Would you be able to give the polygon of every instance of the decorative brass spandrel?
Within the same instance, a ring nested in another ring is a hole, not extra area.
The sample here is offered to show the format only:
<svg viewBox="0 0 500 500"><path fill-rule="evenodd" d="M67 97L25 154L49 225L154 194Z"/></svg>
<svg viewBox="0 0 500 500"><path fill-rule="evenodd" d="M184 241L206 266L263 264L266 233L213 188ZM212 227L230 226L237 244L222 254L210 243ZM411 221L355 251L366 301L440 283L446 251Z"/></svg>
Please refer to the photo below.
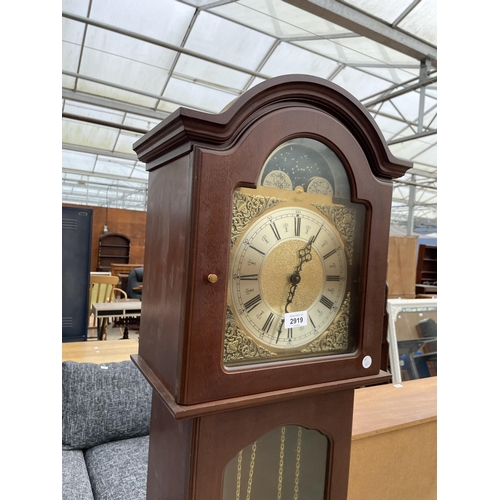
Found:
<svg viewBox="0 0 500 500"><path fill-rule="evenodd" d="M348 329L349 321L350 299L350 292L348 292L335 319L321 337L300 351L304 353L310 353L341 352L347 349L348 345Z"/></svg>
<svg viewBox="0 0 500 500"><path fill-rule="evenodd" d="M235 320L230 306L226 305L226 317L223 361L227 364L233 364L239 361L260 358L268 358L278 355L257 344L244 333L238 326Z"/></svg>
<svg viewBox="0 0 500 500"><path fill-rule="evenodd" d="M310 204L313 206L325 216L336 228L339 232L341 237L344 242L347 255L349 260L349 264L352 265L354 252L354 239L356 223L356 212L354 209L346 207L342 205L324 205Z"/></svg>
<svg viewBox="0 0 500 500"><path fill-rule="evenodd" d="M233 198L233 210L230 248L232 248L237 238L245 229L252 220L267 210L286 200L272 197L257 195L251 195L245 194L239 191L235 191Z"/></svg>

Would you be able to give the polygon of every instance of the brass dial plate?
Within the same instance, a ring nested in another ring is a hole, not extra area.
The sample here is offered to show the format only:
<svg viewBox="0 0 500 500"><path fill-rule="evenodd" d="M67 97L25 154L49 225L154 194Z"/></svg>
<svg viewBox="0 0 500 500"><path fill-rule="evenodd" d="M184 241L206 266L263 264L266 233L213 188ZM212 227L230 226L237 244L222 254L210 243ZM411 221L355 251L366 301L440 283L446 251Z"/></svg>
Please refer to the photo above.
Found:
<svg viewBox="0 0 500 500"><path fill-rule="evenodd" d="M269 211L266 216L259 218L250 225L233 249L231 273L231 306L238 321L254 340L272 351L296 349L310 343L323 334L340 310L346 289L347 262L341 238L332 226L321 214L309 209L283 206ZM307 324L291 328L284 328L285 312L302 311ZM307 246L310 242L310 260L301 263L299 251ZM299 270L300 282L294 287L290 277Z"/></svg>

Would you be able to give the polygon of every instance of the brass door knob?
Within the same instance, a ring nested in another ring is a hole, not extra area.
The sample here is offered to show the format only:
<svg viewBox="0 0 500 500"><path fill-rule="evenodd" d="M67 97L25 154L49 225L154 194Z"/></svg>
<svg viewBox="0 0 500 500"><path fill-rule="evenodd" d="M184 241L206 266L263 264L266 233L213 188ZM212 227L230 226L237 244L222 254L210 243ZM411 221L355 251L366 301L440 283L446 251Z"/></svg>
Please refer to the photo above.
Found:
<svg viewBox="0 0 500 500"><path fill-rule="evenodd" d="M218 278L216 274L209 274L207 278L209 282L213 284L216 283Z"/></svg>

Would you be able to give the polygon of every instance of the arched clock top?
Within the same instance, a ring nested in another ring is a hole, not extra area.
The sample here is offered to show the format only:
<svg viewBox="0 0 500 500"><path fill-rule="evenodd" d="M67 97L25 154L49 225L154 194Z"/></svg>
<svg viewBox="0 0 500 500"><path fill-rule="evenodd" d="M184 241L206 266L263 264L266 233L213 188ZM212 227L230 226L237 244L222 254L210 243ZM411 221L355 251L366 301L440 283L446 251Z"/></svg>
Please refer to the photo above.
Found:
<svg viewBox="0 0 500 500"><path fill-rule="evenodd" d="M134 144L134 148L140 160L147 163L147 169L152 170L171 158L187 153L195 145L220 149L227 149L260 118L279 109L291 107L302 107L319 110L335 118L354 136L366 155L373 173L377 177L392 179L400 177L412 166L411 162L399 159L392 155L378 126L367 110L348 92L339 86L322 78L306 75L285 75L268 80L252 88L236 99L219 114L211 114L185 108L178 109Z"/></svg>

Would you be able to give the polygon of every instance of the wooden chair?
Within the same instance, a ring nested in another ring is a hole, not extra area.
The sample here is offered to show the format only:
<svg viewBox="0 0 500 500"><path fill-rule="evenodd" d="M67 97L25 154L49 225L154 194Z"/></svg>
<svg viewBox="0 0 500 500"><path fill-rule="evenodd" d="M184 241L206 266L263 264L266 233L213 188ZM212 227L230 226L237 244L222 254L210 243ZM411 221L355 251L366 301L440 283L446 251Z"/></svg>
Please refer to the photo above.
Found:
<svg viewBox="0 0 500 500"><path fill-rule="evenodd" d="M116 288L119 278L116 276L103 275L91 273L90 278L89 303L89 319L88 330L94 330L97 332L98 325L97 320L92 314L92 304L97 303L114 302L117 296L127 299L127 294L122 289ZM96 336L88 337L89 338L97 338L97 334Z"/></svg>

